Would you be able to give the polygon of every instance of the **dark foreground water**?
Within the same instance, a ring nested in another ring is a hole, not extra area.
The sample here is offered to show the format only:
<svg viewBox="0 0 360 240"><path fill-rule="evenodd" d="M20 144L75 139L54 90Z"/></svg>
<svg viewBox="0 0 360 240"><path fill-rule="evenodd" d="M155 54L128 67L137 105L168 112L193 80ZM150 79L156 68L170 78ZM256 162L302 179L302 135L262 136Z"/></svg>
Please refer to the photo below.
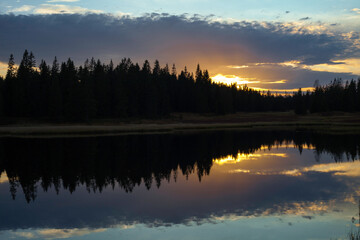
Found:
<svg viewBox="0 0 360 240"><path fill-rule="evenodd" d="M217 239L347 239L350 232L356 232L359 214L360 180L360 136L326 135L300 131L295 132L269 131L264 132L217 131L211 132L153 135L136 135L109 137L37 139L0 138L0 239Z"/></svg>

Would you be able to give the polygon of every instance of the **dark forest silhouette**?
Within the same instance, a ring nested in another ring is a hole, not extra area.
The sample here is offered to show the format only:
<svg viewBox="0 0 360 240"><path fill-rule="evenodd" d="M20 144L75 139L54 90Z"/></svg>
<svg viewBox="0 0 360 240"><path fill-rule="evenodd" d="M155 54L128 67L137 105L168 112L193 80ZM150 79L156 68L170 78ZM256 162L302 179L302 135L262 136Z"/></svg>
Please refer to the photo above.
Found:
<svg viewBox="0 0 360 240"><path fill-rule="evenodd" d="M153 135L134 135L110 137L77 138L31 139L5 138L0 139L0 172L6 171L10 184L10 191L14 199L19 188L23 190L26 200L29 202L36 199L38 182L45 192L53 186L58 193L62 187L73 193L79 185L85 185L88 191L101 191L108 186L120 186L125 192L131 192L136 186L143 184L149 189L154 185L160 187L162 181L168 181L172 178L176 179L179 174L185 175L196 174L199 180L209 174L215 158L242 153L246 154L253 153L265 146L270 149L285 143L294 143L301 154L304 146L315 146L315 154L320 157L322 153L328 153L332 155L335 161L354 160L358 158L360 153L360 141L357 135L327 135L306 131L257 131L249 132L218 131L198 133Z"/></svg>
<svg viewBox="0 0 360 240"><path fill-rule="evenodd" d="M273 111L286 111L293 110L300 115L308 112L339 111L360 111L360 79L357 83L353 80L344 85L337 79L328 86L317 86L314 92L301 93L301 90L293 95L282 96L259 92L245 86L239 87L212 83L207 70L202 71L198 65L195 75L187 71L186 67L178 74L174 64L170 69L168 65L162 68L157 60L152 68L147 60L140 66L126 57L116 66L111 62L107 65L96 59L86 60L83 66L76 67L71 58L60 64L55 57L51 67L43 59L37 69L34 55L25 50L19 67L15 68L14 56L10 56L6 77L0 81L0 115L4 117L38 119L76 121L84 121L96 118L156 118L169 116L172 112L186 112L224 114L238 112Z"/></svg>
<svg viewBox="0 0 360 240"><path fill-rule="evenodd" d="M42 60L37 72L34 55L25 51L23 58L18 69L14 69L14 61L11 55L8 70L3 86L3 114L12 117L44 118L74 120L87 120L95 117L102 118L122 118L126 117L147 118L154 118L167 116L172 112L187 112L206 113L210 112L220 114L229 113L237 111L280 110L286 110L290 108L291 101L286 101L286 97L278 97L268 96L266 102L270 105L265 108L265 97L258 92L246 87L240 90L236 88L212 83L207 70L202 71L198 65L195 76L188 72L186 68L178 75L174 64L170 70L167 64L163 69L156 60L152 69L149 62L145 61L141 67L129 59L124 59L115 67L112 62L106 66L98 60L86 60L84 65L76 68L72 60L59 64L55 58L51 68Z"/></svg>
<svg viewBox="0 0 360 240"><path fill-rule="evenodd" d="M309 113L338 111L353 112L360 111L360 80L359 78L357 84L355 80L347 81L344 85L341 79L334 79L329 85L323 86L319 85L317 80L314 85L315 91L303 93L300 88L297 93L294 94L294 109L297 114L304 114Z"/></svg>

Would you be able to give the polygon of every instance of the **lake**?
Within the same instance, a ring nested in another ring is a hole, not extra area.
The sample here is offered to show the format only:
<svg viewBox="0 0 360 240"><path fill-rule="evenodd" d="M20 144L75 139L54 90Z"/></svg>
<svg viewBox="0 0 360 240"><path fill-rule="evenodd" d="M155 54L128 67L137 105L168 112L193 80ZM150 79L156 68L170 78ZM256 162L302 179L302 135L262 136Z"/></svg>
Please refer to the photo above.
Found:
<svg viewBox="0 0 360 240"><path fill-rule="evenodd" d="M360 174L360 135L329 135L306 131L254 131L224 130L216 131L182 132L167 134L128 135L105 137L49 138L0 138L0 239L348 239L351 232L357 232L359 224Z"/></svg>

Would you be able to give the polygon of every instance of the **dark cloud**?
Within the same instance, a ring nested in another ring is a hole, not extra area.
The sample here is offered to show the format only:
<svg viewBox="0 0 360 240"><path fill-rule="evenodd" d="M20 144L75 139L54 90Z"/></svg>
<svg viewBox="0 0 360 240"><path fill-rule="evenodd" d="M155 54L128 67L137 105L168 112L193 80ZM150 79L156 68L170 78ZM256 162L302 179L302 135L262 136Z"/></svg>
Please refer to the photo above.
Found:
<svg viewBox="0 0 360 240"><path fill-rule="evenodd" d="M171 62L195 64L200 61L206 64L217 65L223 63L236 64L250 62L278 62L296 59L300 59L307 64L325 63L349 50L352 46L352 42L344 40L341 36L326 34L313 34L303 30L299 31L295 26L272 23L248 22L222 23L209 21L209 18L196 15L191 16L187 15L176 16L167 14L152 13L141 17L133 18L128 16L122 17L116 17L104 14L72 15L0 15L0 50L1 54L0 61L7 61L9 54L14 52L18 59L26 48L32 50L38 58L52 59L55 55L63 59L70 57L82 63L85 58L92 56L106 60L111 58L117 60L123 57L131 57L137 60L152 59L156 58L167 62Z"/></svg>
<svg viewBox="0 0 360 240"><path fill-rule="evenodd" d="M303 17L305 18L300 18L299 21L304 21L312 19L309 17Z"/></svg>

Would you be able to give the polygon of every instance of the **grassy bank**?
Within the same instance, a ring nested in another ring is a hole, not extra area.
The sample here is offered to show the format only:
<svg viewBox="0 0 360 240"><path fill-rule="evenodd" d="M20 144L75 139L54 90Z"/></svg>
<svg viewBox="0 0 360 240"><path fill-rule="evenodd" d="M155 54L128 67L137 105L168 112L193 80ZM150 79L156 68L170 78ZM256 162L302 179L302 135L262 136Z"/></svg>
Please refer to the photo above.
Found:
<svg viewBox="0 0 360 240"><path fill-rule="evenodd" d="M240 129L247 130L262 129L266 130L277 129L291 130L306 129L332 134L360 134L360 113L343 113L339 112L324 115L318 114L313 114L300 116L290 112L274 113L276 112L266 112L264 113L239 113L221 116L186 114L175 114L166 119L150 120L141 120L127 119L123 120L105 119L99 119L86 123L56 123L32 122L25 120L17 120L17 123L4 125L0 126L0 137L12 136L13 137L27 137L38 136L49 137L72 136L105 135L131 134L160 133L168 133L180 131L198 131L224 129Z"/></svg>

